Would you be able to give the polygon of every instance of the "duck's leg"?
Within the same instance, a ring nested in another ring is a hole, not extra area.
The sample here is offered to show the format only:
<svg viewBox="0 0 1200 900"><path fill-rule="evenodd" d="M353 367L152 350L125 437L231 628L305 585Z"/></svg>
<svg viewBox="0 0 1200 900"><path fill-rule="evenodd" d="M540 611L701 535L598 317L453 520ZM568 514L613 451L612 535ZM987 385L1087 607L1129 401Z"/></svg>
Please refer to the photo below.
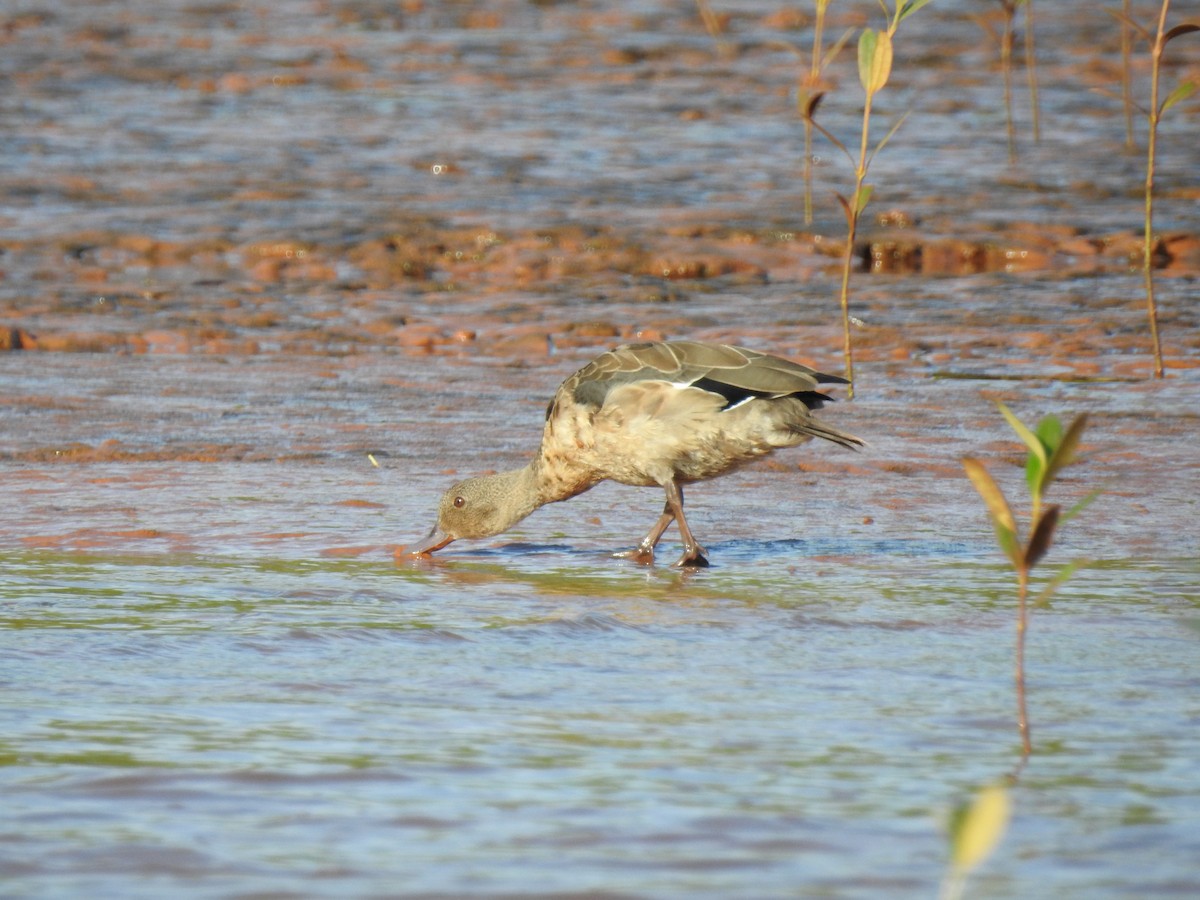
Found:
<svg viewBox="0 0 1200 900"><path fill-rule="evenodd" d="M613 557L630 559L641 564L653 564L656 545L675 518L669 499L664 508L662 514L650 531L637 547L627 551L615 553Z"/></svg>
<svg viewBox="0 0 1200 900"><path fill-rule="evenodd" d="M667 502L664 514L669 510L677 524L684 547L684 553L673 565L677 567L707 567L709 563L705 555L706 551L698 543L694 537L686 521L683 508L683 494L682 489L673 478L664 485L667 497Z"/></svg>

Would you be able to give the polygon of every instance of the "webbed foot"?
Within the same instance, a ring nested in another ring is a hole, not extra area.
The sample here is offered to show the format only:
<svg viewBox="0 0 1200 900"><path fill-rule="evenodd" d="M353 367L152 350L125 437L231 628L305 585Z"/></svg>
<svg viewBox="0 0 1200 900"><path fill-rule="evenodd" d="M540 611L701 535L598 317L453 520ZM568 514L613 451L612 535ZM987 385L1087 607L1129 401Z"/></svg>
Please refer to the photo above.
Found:
<svg viewBox="0 0 1200 900"><path fill-rule="evenodd" d="M702 568L711 566L702 547L696 547L691 549L685 550L684 554L672 565L679 568Z"/></svg>
<svg viewBox="0 0 1200 900"><path fill-rule="evenodd" d="M642 565L652 565L654 562L654 549L639 546L629 550L614 553L613 558L628 559L635 563Z"/></svg>

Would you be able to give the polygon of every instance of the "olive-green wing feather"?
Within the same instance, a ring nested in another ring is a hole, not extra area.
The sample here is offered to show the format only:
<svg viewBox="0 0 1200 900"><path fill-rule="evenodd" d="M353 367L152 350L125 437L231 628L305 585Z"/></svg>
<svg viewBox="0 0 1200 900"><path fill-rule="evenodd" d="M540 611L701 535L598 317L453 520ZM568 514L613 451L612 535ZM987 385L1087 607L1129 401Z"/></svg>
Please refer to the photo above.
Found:
<svg viewBox="0 0 1200 900"><path fill-rule="evenodd" d="M547 412L548 417L559 397L568 396L577 404L597 408L602 406L610 391L619 386L645 380L660 380L682 385L689 385L725 396L727 404L734 404L750 397L777 397L799 395L814 409L827 398L815 390L820 383L844 382L840 377L823 374L788 360L735 346L685 341L626 344L601 355L564 382Z"/></svg>

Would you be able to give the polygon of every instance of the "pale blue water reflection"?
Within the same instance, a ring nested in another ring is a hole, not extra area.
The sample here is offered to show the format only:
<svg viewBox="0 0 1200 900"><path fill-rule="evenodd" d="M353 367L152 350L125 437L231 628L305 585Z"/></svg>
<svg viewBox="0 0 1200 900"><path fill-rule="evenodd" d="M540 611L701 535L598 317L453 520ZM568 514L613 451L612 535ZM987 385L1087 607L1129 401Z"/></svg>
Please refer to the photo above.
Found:
<svg viewBox="0 0 1200 900"><path fill-rule="evenodd" d="M204 896L277 892L285 896L569 894L583 892L636 896L931 896L946 859L939 818L966 790L1011 771L1018 756L1011 683L1011 586L1004 570L953 545L868 548L853 566L830 560L809 574L791 572L812 557L785 545L722 547L728 566L691 575L594 562L594 555L517 547L404 570L366 562L104 557L7 553L0 587L5 693L0 753L5 809L0 858L13 896ZM1162 582L1197 583L1195 562L1114 565L1084 574L1057 604L1035 615L1029 664L1035 755L1015 792L1017 818L998 856L973 883L979 896L1134 896L1200 887L1192 864L1200 841L1197 635L1182 624L1196 598L1163 597Z"/></svg>

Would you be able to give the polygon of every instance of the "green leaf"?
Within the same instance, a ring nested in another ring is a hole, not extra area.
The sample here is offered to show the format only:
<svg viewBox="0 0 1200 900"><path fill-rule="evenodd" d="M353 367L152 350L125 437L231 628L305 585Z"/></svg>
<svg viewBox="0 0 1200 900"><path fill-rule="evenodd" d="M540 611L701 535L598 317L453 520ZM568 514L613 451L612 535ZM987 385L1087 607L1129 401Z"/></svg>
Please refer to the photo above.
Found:
<svg viewBox="0 0 1200 900"><path fill-rule="evenodd" d="M1200 86L1194 81L1188 81L1183 82L1174 89L1161 104L1159 111L1160 115L1168 109L1179 102L1191 96Z"/></svg>
<svg viewBox="0 0 1200 900"><path fill-rule="evenodd" d="M1027 569L1032 569L1044 556L1051 546L1054 532L1059 520L1060 507L1056 505L1051 505L1044 510L1034 528L1024 553L1024 564Z"/></svg>
<svg viewBox="0 0 1200 900"><path fill-rule="evenodd" d="M1043 480L1043 488L1048 487L1063 468L1075 460L1075 452L1087 423L1087 413L1082 413L1075 418L1065 432L1054 443L1049 449L1051 450Z"/></svg>
<svg viewBox="0 0 1200 900"><path fill-rule="evenodd" d="M1026 463L1026 479L1032 494L1038 497L1043 482L1047 459L1045 447L1040 437L1030 430L1001 402L997 402L997 406L1013 429L1029 449L1031 454Z"/></svg>
<svg viewBox="0 0 1200 900"><path fill-rule="evenodd" d="M951 864L959 871L966 872L975 868L991 854L1007 830L1011 815L1011 801L1007 790L1002 785L990 785L981 789L970 802L962 805L952 815L950 830Z"/></svg>
<svg viewBox="0 0 1200 900"><path fill-rule="evenodd" d="M928 4L932 0L903 0L898 9L896 19L897 23L901 21L917 11L924 6Z"/></svg>
<svg viewBox="0 0 1200 900"><path fill-rule="evenodd" d="M1064 583L1081 567L1087 565L1087 560L1076 560L1066 565L1047 583L1034 601L1034 605L1040 607L1047 605L1052 596L1060 586Z"/></svg>
<svg viewBox="0 0 1200 900"><path fill-rule="evenodd" d="M1060 518L1060 524L1064 524L1069 521L1081 512L1103 493L1103 489L1098 488L1092 491L1073 506L1065 513Z"/></svg>
<svg viewBox="0 0 1200 900"><path fill-rule="evenodd" d="M867 93L871 93L871 68L878 41L878 33L872 29L864 29L860 36L858 44L858 67L861 85Z"/></svg>
<svg viewBox="0 0 1200 900"><path fill-rule="evenodd" d="M1043 444L1048 453L1052 454L1062 440L1063 430L1061 422L1056 415L1047 415L1040 421L1035 432Z"/></svg>
<svg viewBox="0 0 1200 900"><path fill-rule="evenodd" d="M1015 519L1004 495L986 468L976 458L962 458L962 463L969 478L986 505L996 533L998 542L1002 550L1016 567L1021 567L1023 556L1018 546L1017 528Z"/></svg>
<svg viewBox="0 0 1200 900"><path fill-rule="evenodd" d="M1026 463L1026 480L1032 496L1040 496L1049 485L1050 481L1048 474L1049 460L1053 458L1054 451L1062 439L1062 424L1056 416L1048 415L1039 422L1035 434L1042 446L1045 455L1039 457L1032 453L1028 457Z"/></svg>
<svg viewBox="0 0 1200 900"><path fill-rule="evenodd" d="M1001 402L997 402L998 408L1013 429L1030 450L1044 462L1045 458L1045 449L1040 439L1031 431Z"/></svg>
<svg viewBox="0 0 1200 900"><path fill-rule="evenodd" d="M1040 496L1044 477L1044 467L1042 461L1032 453L1027 456L1025 468L1025 477L1030 492L1032 496Z"/></svg>
<svg viewBox="0 0 1200 900"><path fill-rule="evenodd" d="M980 461L970 457L962 458L962 463L970 480L980 494L993 518L1010 531L1016 532L1016 523L1006 499L990 474Z"/></svg>
<svg viewBox="0 0 1200 900"><path fill-rule="evenodd" d="M860 36L858 51L858 64L861 84L869 97L885 86L890 76L893 54L891 37L888 32L865 29Z"/></svg>
<svg viewBox="0 0 1200 900"><path fill-rule="evenodd" d="M874 93L880 90L888 83L893 64L893 44L891 34L887 32L880 32L872 66L873 83Z"/></svg>
<svg viewBox="0 0 1200 900"><path fill-rule="evenodd" d="M873 193L874 187L869 184L862 184L856 196L855 211L857 215L861 215L862 211L866 208Z"/></svg>

